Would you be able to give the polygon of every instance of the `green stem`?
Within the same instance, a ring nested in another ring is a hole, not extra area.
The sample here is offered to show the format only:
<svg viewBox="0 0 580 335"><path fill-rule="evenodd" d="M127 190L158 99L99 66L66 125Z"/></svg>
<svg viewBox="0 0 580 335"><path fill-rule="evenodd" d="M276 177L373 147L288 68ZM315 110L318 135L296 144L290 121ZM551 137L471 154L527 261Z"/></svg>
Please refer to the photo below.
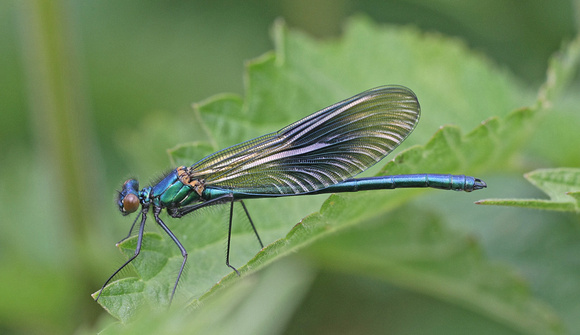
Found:
<svg viewBox="0 0 580 335"><path fill-rule="evenodd" d="M68 232L74 256L63 261L72 276L71 281L79 281L88 285L92 283L87 272L82 270L81 266L90 262L89 238L97 222L98 189L100 172L97 146L86 101L83 80L75 51L75 38L71 35L79 29L71 21L70 10L68 2L57 0L20 1L20 29L21 33L23 62L27 77L27 95L37 154L37 162L30 165L30 174L41 174L46 182L37 187L51 187L51 199L46 199L56 207L53 213L57 215L64 231ZM87 294L87 298L90 290L87 286Z"/></svg>

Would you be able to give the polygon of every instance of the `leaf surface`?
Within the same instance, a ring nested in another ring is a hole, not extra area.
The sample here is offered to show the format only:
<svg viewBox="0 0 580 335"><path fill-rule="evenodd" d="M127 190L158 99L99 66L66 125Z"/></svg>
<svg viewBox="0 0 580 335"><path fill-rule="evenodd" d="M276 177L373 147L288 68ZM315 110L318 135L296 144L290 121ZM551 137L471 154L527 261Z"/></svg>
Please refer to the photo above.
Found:
<svg viewBox="0 0 580 335"><path fill-rule="evenodd" d="M471 175L512 165L518 151L532 135L546 104L534 103L533 94L507 74L495 68L484 58L469 51L460 42L408 28L380 27L361 17L350 20L342 39L326 42L316 41L300 33L290 31L279 21L274 28L275 51L264 55L247 66L247 89L244 97L225 94L195 105L195 122L206 138L197 133L195 142L177 146L170 154L174 165L190 165L214 151L278 129L324 107L369 88L386 84L401 84L413 89L422 105L422 119L417 129L394 155L394 161L381 163L370 172L382 174L423 173L459 173ZM368 276L466 308L487 320L523 333L556 334L563 332L561 322L548 306L534 298L521 279L508 270L485 259L474 241L465 235L448 231L422 211L410 210L408 219L390 219L388 213L401 206L407 206L422 193L443 191L405 190L385 191L339 195L252 200L246 203L266 247L257 253L259 247L241 208L235 209L231 262L245 277L309 246L310 257L322 268L343 271L345 267L361 276ZM201 211L181 221L162 216L189 252L188 265L178 288L174 305L187 305L201 311L205 305L221 299L240 279L225 266L225 245L229 210L225 206ZM133 311L149 304L153 309L167 303L182 257L172 241L163 235L147 234L143 253L134 264L136 277L110 283L99 302L114 316L125 322L135 318ZM470 207L475 195L455 193L453 199ZM127 256L133 255L135 242L133 237L120 246ZM557 76L547 85L546 92L566 81ZM181 120L173 126L180 134L187 125ZM551 93L537 99L545 102L558 96ZM353 232L355 238L344 241L345 231ZM401 258L388 260L391 253Z"/></svg>

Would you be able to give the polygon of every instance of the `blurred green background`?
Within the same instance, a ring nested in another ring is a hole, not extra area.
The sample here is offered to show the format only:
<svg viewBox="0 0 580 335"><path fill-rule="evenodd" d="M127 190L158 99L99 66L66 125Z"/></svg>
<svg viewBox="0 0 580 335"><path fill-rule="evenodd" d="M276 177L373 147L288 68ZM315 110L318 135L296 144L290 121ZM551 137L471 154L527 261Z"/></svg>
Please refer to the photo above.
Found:
<svg viewBox="0 0 580 335"><path fill-rule="evenodd" d="M256 57L273 48L269 34L273 21L281 16L291 27L321 39L339 37L344 20L354 14L362 13L381 23L416 26L422 30L457 37L534 89L544 80L548 57L575 34L574 9L570 1L487 1L350 1L346 0L226 1L0 1L0 109L0 209L2 214L0 237L0 334L53 334L92 329L99 320L105 324L111 321L90 296L123 259L113 244L127 233L128 223L118 213L113 202L115 191L127 177L152 178L170 167L165 149L193 139L181 133L163 143L149 143L146 125L159 117L175 118L191 111L191 104L221 92L244 93L244 61ZM132 151L136 143L151 149L146 156Z"/></svg>

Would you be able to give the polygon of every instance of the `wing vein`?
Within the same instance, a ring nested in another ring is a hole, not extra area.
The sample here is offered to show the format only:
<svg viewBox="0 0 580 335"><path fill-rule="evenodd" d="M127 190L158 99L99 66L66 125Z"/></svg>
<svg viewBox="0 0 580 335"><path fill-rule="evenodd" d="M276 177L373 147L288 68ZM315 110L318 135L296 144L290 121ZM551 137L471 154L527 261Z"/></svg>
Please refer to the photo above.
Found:
<svg viewBox="0 0 580 335"><path fill-rule="evenodd" d="M219 151L201 160L188 169L191 178L204 179L207 185L231 190L237 192L256 194L301 194L321 189L348 179L365 170L382 159L398 146L414 129L420 117L420 106L414 93L405 87L397 86L382 86L362 93L323 109L276 132L259 137Z"/></svg>

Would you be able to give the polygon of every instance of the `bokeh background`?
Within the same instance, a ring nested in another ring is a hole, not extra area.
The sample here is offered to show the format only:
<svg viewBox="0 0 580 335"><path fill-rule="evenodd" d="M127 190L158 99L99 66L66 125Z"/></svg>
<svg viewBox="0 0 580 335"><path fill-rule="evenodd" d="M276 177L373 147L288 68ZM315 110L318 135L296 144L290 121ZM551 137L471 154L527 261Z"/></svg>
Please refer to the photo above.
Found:
<svg viewBox="0 0 580 335"><path fill-rule="evenodd" d="M89 295L98 289L106 277L123 259L112 244L126 233L128 223L119 216L113 202L115 191L128 176L154 176L170 167L165 149L190 140L186 134L179 134L163 143L150 143L147 138L148 123L163 118L176 118L191 111L191 104L221 92L244 93L244 62L273 49L269 33L274 20L281 17L292 27L320 39L337 38L346 19L354 14L365 14L380 23L415 26L424 31L440 33L463 40L468 47L484 55L531 87L538 87L544 81L548 57L575 34L574 7L570 1L516 0L464 1L445 0L413 1L286 0L282 1L27 1L5 0L0 5L0 334L59 334L96 328L111 321ZM136 143L150 148L148 156L131 152ZM57 91L47 96L46 87Z"/></svg>

